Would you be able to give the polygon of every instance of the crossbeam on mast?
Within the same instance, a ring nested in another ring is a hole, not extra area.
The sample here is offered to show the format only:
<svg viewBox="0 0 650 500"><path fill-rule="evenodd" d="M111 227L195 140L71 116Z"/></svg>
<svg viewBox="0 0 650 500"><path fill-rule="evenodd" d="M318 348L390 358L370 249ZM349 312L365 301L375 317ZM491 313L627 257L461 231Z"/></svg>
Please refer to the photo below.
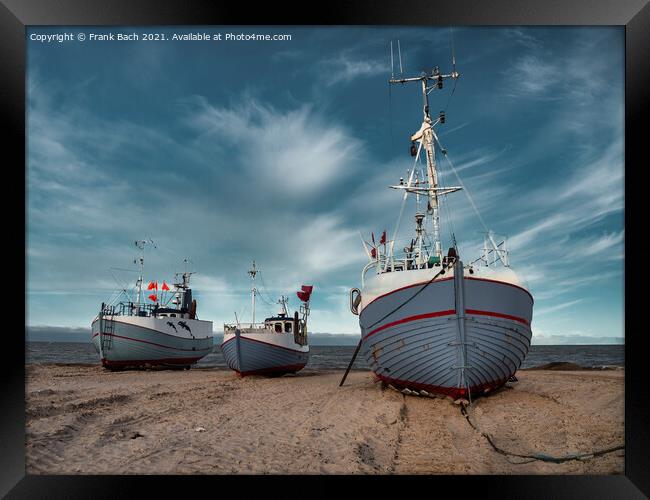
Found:
<svg viewBox="0 0 650 500"><path fill-rule="evenodd" d="M459 73L454 71L454 72L448 74L432 75L423 75L418 77L398 78L391 78L388 82L392 84L413 82L425 80L425 81L434 80L438 82L439 78L446 79L450 78L457 79L460 75Z"/></svg>
<svg viewBox="0 0 650 500"><path fill-rule="evenodd" d="M415 194L424 195L429 194L432 190L436 191L439 196L449 194L458 191L462 190L462 187L447 187L443 188L439 187L435 188L423 187L410 187L406 185L392 185L387 187L392 189L403 190L406 192Z"/></svg>

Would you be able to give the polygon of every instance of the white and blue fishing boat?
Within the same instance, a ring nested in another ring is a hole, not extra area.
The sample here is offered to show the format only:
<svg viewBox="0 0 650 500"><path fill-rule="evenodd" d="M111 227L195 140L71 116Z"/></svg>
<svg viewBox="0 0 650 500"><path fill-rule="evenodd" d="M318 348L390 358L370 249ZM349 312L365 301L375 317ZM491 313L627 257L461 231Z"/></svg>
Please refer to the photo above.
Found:
<svg viewBox="0 0 650 500"><path fill-rule="evenodd" d="M248 272L252 280L252 323L240 323L236 317L236 324L224 324L224 338L220 347L228 366L240 375L272 375L276 376L297 372L304 368L309 359L309 348L307 336L307 318L309 314L309 303L313 286L304 286L297 294L302 303L299 314L297 310L291 317L287 310L288 299L282 297L278 302L282 308L277 315L266 318L263 323L255 323L255 299L259 292L255 285L255 277L259 272L254 261L252 267Z"/></svg>
<svg viewBox="0 0 650 500"><path fill-rule="evenodd" d="M150 304L143 301L144 246L154 243L150 240L136 241L136 245L141 252L139 259L140 271L134 290L120 289L109 303L103 303L98 314L92 322L92 342L104 367L112 370L132 367L165 366L187 368L211 352L213 345L212 321L198 320L197 311L197 302L192 296L190 281L191 272L178 273L172 289L164 282L159 295L157 282L151 282L148 289L154 292L148 297Z"/></svg>
<svg viewBox="0 0 650 500"><path fill-rule="evenodd" d="M495 390L512 378L528 353L532 334L533 297L524 283L510 267L505 239L498 244L487 226L482 255L470 263L463 262L452 230L447 254L443 255L439 214L440 204L450 194L465 188L458 176L459 186L443 185L437 158L443 158L457 177L457 172L438 138L435 128L445 122L445 112L432 119L429 108L429 93L442 88L444 80L458 78L454 63L453 72L443 75L439 69L410 78L390 78L390 84L416 83L421 89L423 100L423 121L419 129L411 138L411 154L415 162L399 183L390 187L403 193L402 205L392 239L386 240L385 231L378 245L363 242L368 261L361 274L361 287L350 290L350 308L359 318L361 333L359 348L377 378L407 394L450 396L454 399L468 399ZM415 197L414 234L401 242L396 240L403 211L409 194Z"/></svg>

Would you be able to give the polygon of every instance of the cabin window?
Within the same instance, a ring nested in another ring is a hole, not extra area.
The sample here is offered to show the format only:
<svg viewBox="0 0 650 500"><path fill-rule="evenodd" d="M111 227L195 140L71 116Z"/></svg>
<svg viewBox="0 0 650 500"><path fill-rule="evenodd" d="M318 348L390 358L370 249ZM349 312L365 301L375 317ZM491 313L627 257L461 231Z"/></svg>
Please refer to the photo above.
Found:
<svg viewBox="0 0 650 500"><path fill-rule="evenodd" d="M285 332L290 333L292 332L292 323L288 322L285 322Z"/></svg>
<svg viewBox="0 0 650 500"><path fill-rule="evenodd" d="M278 333L282 333L282 323L275 323L275 332Z"/></svg>
<svg viewBox="0 0 650 500"><path fill-rule="evenodd" d="M173 317L176 317L176 314L173 313L169 316Z"/></svg>

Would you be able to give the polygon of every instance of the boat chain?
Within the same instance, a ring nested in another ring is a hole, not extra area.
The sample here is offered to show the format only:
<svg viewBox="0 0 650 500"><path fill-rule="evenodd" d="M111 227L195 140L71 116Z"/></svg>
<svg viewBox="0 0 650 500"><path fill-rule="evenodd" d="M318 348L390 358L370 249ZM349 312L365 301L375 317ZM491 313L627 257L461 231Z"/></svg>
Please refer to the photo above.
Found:
<svg viewBox="0 0 650 500"><path fill-rule="evenodd" d="M620 450L625 449L624 445L617 446L587 453L578 453L557 457L540 453L526 454L519 454L507 451L497 446L490 435L482 431L471 421L465 404L461 403L460 408L461 413L465 418L470 426L484 437L495 451L507 457L511 456L530 460L522 462L510 462L516 464L523 464L535 461L551 462L559 464L567 461L588 459Z"/></svg>

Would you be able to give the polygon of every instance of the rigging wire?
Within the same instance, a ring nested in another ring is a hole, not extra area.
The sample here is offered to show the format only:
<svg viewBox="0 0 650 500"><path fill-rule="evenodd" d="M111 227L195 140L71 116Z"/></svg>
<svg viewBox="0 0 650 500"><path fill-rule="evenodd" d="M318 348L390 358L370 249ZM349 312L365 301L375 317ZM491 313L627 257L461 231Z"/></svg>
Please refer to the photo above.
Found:
<svg viewBox="0 0 650 500"><path fill-rule="evenodd" d="M114 267L109 267L109 272L113 278L120 288L119 291L113 291L113 292L107 304L117 304L122 294L124 294L127 300L131 302L134 302L133 298L130 294L135 292L135 286L129 289L128 283L124 282L117 277L113 271L117 270L121 271L134 272L138 272L137 270L131 269L122 268Z"/></svg>
<svg viewBox="0 0 650 500"><path fill-rule="evenodd" d="M405 190L403 197L398 218L397 222L391 243L390 253L392 259L393 253L394 245L401 222L408 194ZM413 168L408 183L410 187L416 169L417 163L419 160L422 147L422 142L420 142L416 155ZM389 261L387 258L385 269L387 269Z"/></svg>
<svg viewBox="0 0 650 500"><path fill-rule="evenodd" d="M446 217L448 223L450 234L450 238L454 247L458 254L460 254L457 244L455 236L455 230L451 213L448 202L448 195L443 193L442 197L444 209L444 213ZM446 175L443 170L439 168L438 170L440 182L441 187L446 188L447 184L445 181Z"/></svg>
<svg viewBox="0 0 650 500"><path fill-rule="evenodd" d="M258 270L258 273L262 287L263 290L267 297L265 298L263 294L262 295L262 290L258 289L258 295L266 305L273 307L275 304L271 295L268 293L267 288L264 281L262 276L261 271Z"/></svg>
<svg viewBox="0 0 650 500"><path fill-rule="evenodd" d="M238 317L236 314L236 319L238 323L241 323L241 318L244 318L244 314L247 313L248 309L247 305L245 303L240 310Z"/></svg>
<svg viewBox="0 0 650 500"><path fill-rule="evenodd" d="M453 71L455 72L456 65L455 56L455 50L453 34L453 27L450 26L450 40L452 57L452 61ZM458 78L454 78L454 85L451 93L443 109L445 113L448 108L452 98L455 92L458 80Z"/></svg>
<svg viewBox="0 0 650 500"><path fill-rule="evenodd" d="M468 199L480 222L486 232L490 233L469 191L466 187L459 175L457 171L443 146L440 142L437 136L434 131L433 137L438 144L444 156L456 177L456 178L463 189Z"/></svg>
<svg viewBox="0 0 650 500"><path fill-rule="evenodd" d="M389 123L390 145L390 152L394 151L394 141L393 124L392 101L392 89L391 91L392 86L389 81L388 86L388 94L389 116Z"/></svg>
<svg viewBox="0 0 650 500"><path fill-rule="evenodd" d="M455 92L457 84L458 79L456 77L454 80L454 85L451 92L446 104L443 110L446 113L452 98Z"/></svg>
<svg viewBox="0 0 650 500"><path fill-rule="evenodd" d="M433 133L433 137L440 147L446 160L449 164L457 179L464 191L487 236L496 251L498 246L494 240L492 233L488 228L483 219L469 191L464 184L454 166L445 149L440 142L434 131ZM508 266L498 251L497 255L500 261L507 267Z"/></svg>

